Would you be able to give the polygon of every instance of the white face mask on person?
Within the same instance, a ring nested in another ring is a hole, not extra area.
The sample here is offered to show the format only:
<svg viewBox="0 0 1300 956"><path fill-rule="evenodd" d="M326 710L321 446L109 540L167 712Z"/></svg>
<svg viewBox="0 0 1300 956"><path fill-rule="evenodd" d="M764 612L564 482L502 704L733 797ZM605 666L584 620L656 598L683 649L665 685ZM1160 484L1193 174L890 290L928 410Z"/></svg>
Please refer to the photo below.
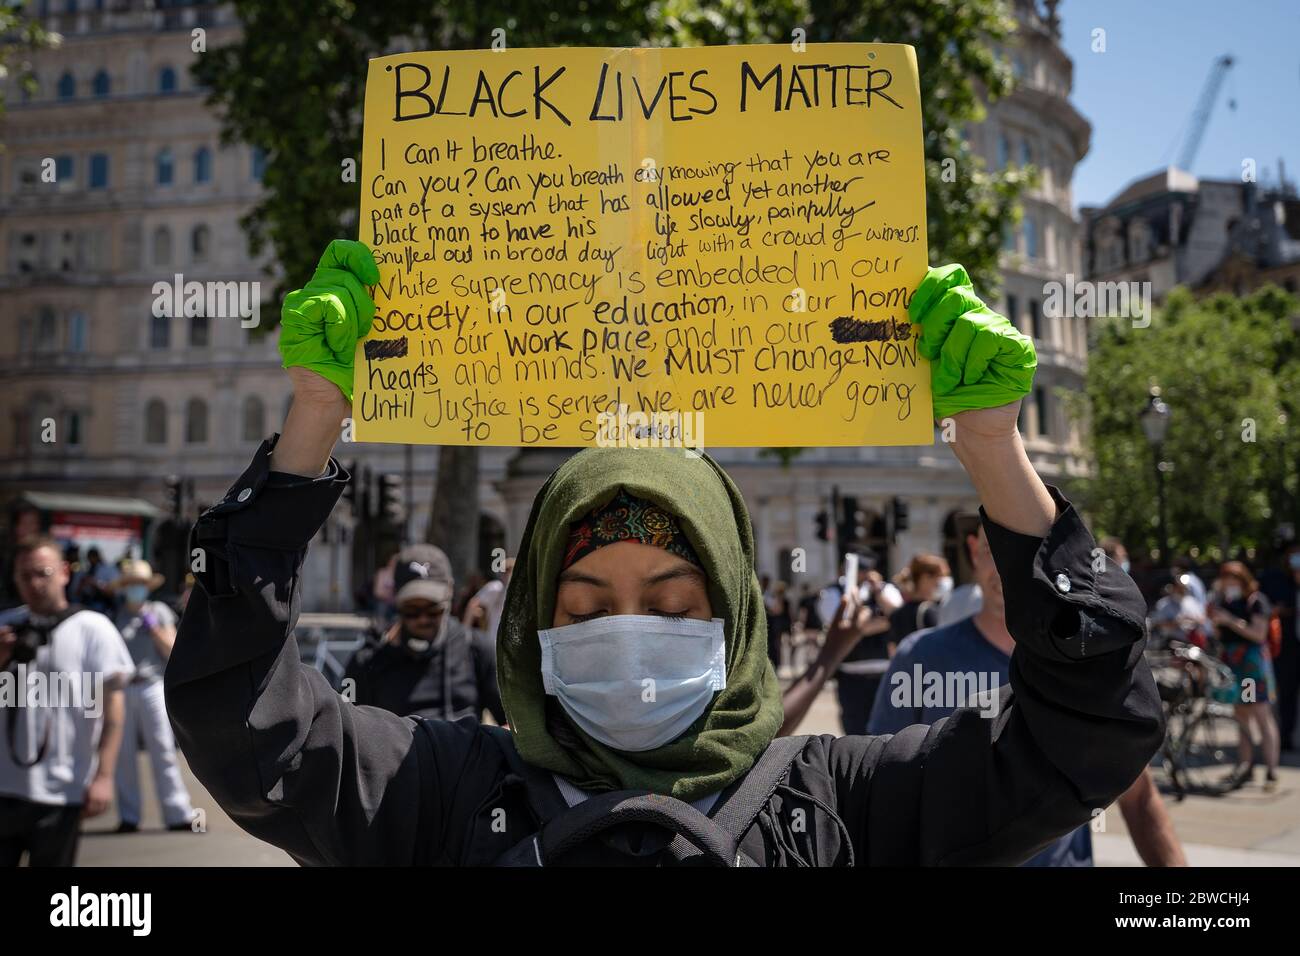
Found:
<svg viewBox="0 0 1300 956"><path fill-rule="evenodd" d="M944 575L938 579L935 595L935 599L941 601L951 593L954 587L953 577Z"/></svg>
<svg viewBox="0 0 1300 956"><path fill-rule="evenodd" d="M570 719L589 736L619 751L637 752L653 750L678 738L706 711L715 693L726 687L724 620L675 619L649 615L615 615L538 631L541 647L541 673L545 692L556 697Z"/></svg>

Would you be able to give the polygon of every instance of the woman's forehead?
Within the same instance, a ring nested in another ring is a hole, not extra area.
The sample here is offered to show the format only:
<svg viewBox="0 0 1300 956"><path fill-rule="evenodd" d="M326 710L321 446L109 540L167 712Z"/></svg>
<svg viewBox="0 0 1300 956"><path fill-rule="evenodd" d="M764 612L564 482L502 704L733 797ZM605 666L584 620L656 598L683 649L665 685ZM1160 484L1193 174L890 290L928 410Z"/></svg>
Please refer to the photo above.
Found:
<svg viewBox="0 0 1300 956"><path fill-rule="evenodd" d="M627 540L613 543L595 550L576 561L559 575L558 582L561 586L568 584L585 584L591 586L611 586L634 583L646 586L663 583L671 580L692 579L704 583L705 577L700 569L685 559L660 547L635 541Z"/></svg>

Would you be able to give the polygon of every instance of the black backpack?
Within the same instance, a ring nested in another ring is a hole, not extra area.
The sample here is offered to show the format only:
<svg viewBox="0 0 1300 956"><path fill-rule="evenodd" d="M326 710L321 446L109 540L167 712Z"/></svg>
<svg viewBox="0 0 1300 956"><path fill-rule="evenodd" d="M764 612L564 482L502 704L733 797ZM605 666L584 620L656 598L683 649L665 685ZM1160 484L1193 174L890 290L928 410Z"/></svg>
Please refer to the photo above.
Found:
<svg viewBox="0 0 1300 956"><path fill-rule="evenodd" d="M496 859L495 866L527 867L585 865L764 866L741 848L741 842L809 739L805 736L776 738L742 779L721 793L709 816L677 798L632 789L595 794L572 808L567 805L549 772L525 763L515 749L509 731L485 726L525 785L528 802L540 828Z"/></svg>

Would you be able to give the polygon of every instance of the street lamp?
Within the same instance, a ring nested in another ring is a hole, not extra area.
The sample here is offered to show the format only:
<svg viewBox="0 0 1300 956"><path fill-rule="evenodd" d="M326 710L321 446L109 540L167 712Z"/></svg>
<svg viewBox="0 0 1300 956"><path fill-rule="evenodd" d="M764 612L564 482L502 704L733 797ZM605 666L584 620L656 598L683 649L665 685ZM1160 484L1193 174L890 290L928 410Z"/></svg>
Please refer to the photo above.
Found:
<svg viewBox="0 0 1300 956"><path fill-rule="evenodd" d="M1169 559L1169 554L1166 515L1166 500L1164 478L1166 467L1161 454L1170 421L1170 408L1161 398L1159 386L1151 386L1148 403L1139 416L1142 428L1153 451L1156 475L1158 502L1158 534L1161 561L1167 563Z"/></svg>

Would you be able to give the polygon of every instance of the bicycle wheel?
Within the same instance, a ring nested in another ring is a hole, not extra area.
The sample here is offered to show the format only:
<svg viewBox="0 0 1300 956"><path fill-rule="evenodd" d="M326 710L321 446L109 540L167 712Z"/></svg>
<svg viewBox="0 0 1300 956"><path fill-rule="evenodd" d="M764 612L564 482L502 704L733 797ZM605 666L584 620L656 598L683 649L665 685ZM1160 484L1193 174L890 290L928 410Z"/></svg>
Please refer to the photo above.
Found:
<svg viewBox="0 0 1300 956"><path fill-rule="evenodd" d="M1212 707L1208 707L1189 721L1172 752L1173 775L1179 788L1185 792L1206 795L1221 795L1232 789L1227 779L1236 762L1240 726L1232 716Z"/></svg>

